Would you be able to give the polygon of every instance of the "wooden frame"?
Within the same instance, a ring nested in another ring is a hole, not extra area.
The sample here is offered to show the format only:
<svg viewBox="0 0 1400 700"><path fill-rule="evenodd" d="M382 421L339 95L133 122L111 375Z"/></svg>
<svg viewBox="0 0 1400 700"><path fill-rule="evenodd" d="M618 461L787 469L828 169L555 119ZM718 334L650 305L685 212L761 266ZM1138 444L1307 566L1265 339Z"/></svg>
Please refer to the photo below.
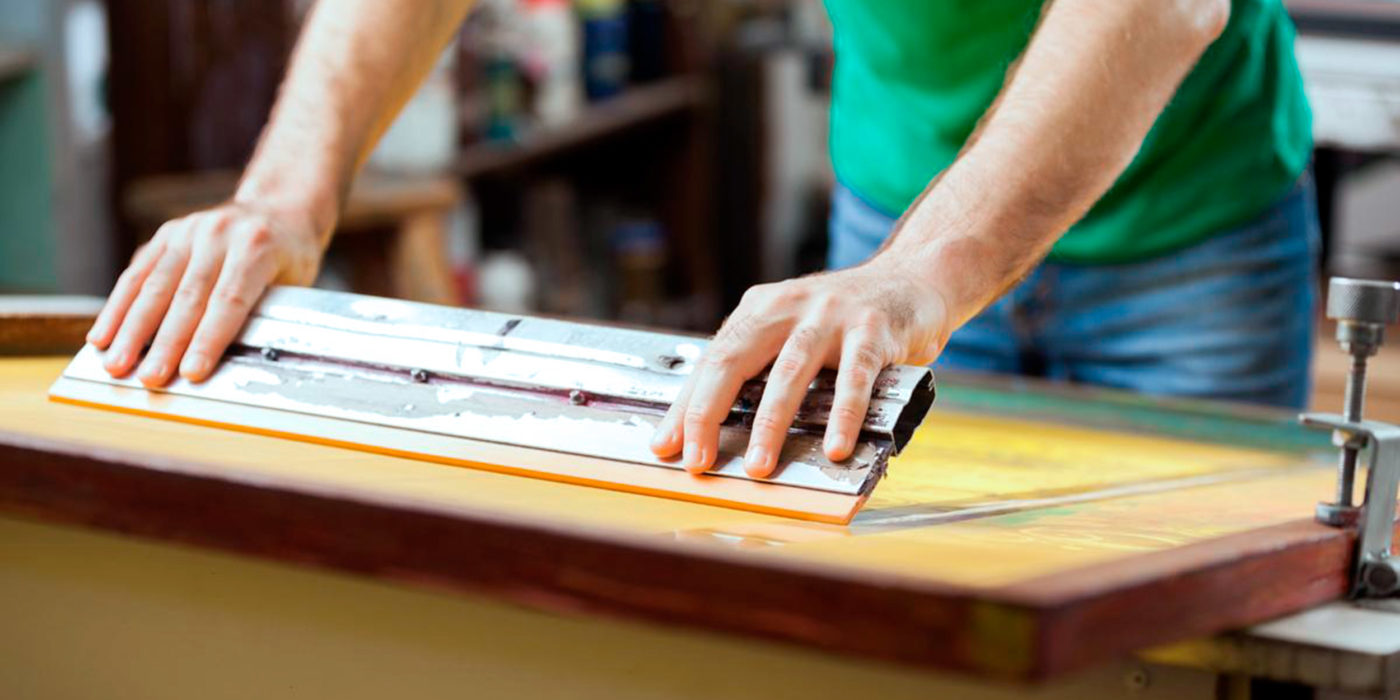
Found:
<svg viewBox="0 0 1400 700"><path fill-rule="evenodd" d="M440 511L420 504L315 491L302 484L222 478L163 457L64 444L24 435L0 433L0 510L24 516L76 524L434 588L483 594L550 611L618 615L796 643L837 653L1022 681L1052 678L1157 644L1256 622L1343 595L1355 536L1304 520L1056 574L989 590L930 584L898 576L791 561L762 561L731 551L605 531L592 531L479 510Z"/></svg>

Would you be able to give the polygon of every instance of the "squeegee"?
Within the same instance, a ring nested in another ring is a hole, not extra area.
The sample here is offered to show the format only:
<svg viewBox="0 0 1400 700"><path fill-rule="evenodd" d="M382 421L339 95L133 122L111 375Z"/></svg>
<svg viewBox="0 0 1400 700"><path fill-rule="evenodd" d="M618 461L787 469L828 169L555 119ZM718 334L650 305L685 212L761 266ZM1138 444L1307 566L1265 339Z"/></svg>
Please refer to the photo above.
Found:
<svg viewBox="0 0 1400 700"><path fill-rule="evenodd" d="M160 389L146 389L134 378L113 378L103 369L101 351L84 346L49 391L52 400L494 471L835 523L848 523L885 472L890 458L906 444L934 401L934 377L927 367L894 366L878 376L857 445L851 458L835 463L823 456L822 439L833 398L833 375L826 371L811 384L771 477L754 479L743 471L742 460L764 377L748 381L720 430L719 458L711 472L697 477L649 452L651 435L704 350L705 341L687 336L424 304L313 289L280 287L267 292L211 376L199 384L177 379Z"/></svg>

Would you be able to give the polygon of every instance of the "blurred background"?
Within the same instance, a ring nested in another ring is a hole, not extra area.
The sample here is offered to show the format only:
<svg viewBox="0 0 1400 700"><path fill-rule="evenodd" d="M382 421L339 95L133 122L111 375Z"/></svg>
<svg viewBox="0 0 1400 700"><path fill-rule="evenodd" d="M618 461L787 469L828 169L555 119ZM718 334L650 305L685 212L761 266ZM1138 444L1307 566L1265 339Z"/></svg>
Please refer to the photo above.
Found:
<svg viewBox="0 0 1400 700"><path fill-rule="evenodd" d="M820 268L831 173L826 151L826 114L832 53L825 11L817 0L483 0L381 145L356 185L318 285L434 302L711 330L748 286ZM163 221L227 198L266 118L310 0L0 0L0 293L105 293L130 255ZM1288 5L1300 29L1299 49L1315 114L1315 164L1330 273L1400 278L1400 47L1400 4L1386 0L1294 0Z"/></svg>

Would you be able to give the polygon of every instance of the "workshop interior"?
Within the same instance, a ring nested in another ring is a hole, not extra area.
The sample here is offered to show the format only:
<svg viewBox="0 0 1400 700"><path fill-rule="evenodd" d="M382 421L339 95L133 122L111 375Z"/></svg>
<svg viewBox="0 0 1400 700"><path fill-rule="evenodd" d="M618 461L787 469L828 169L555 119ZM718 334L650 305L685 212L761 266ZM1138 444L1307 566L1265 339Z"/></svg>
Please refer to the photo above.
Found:
<svg viewBox="0 0 1400 700"><path fill-rule="evenodd" d="M0 698L1160 698L1368 700L1400 698L1400 560L1393 554L1400 479L1400 0L474 0L0 0Z"/></svg>

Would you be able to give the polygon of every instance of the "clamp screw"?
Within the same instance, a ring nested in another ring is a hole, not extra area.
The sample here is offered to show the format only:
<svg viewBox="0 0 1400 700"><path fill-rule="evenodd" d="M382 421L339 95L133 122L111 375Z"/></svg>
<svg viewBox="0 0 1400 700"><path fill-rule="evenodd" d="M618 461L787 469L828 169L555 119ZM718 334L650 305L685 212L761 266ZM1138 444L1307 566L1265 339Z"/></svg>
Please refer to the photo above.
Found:
<svg viewBox="0 0 1400 700"><path fill-rule="evenodd" d="M588 401L588 396L583 391L575 389L570 392L569 397L569 401L572 405L579 406L583 405Z"/></svg>
<svg viewBox="0 0 1400 700"><path fill-rule="evenodd" d="M425 383L429 380L429 374L426 370L420 369L415 369L411 371L410 375L414 382Z"/></svg>
<svg viewBox="0 0 1400 700"><path fill-rule="evenodd" d="M279 360L280 354L276 348L270 347L265 347L261 349L262 357L271 362L275 362Z"/></svg>
<svg viewBox="0 0 1400 700"><path fill-rule="evenodd" d="M1373 562L1365 563L1362 568L1362 577L1371 594L1377 596L1389 596L1400 588L1400 575L1390 562Z"/></svg>

